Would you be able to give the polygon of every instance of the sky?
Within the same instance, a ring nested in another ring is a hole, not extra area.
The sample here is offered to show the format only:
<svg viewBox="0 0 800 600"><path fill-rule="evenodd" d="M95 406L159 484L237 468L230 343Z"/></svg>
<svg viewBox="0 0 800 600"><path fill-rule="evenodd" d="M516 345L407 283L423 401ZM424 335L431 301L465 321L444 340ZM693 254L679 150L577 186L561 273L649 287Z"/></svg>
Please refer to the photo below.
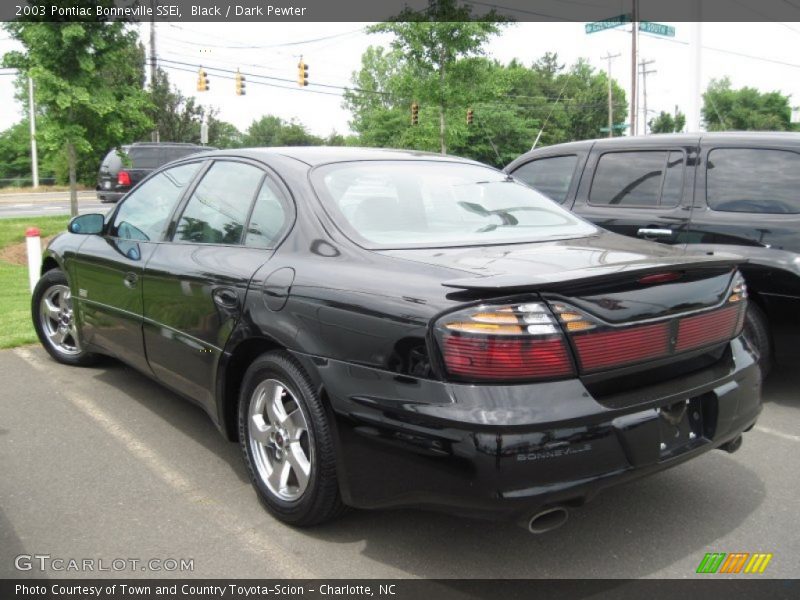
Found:
<svg viewBox="0 0 800 600"><path fill-rule="evenodd" d="M202 103L219 109L219 117L243 130L264 113L301 121L314 134L324 136L333 131L348 134L350 114L342 105L340 88L301 88L294 83L300 55L309 66L309 82L338 86L350 85L352 73L360 68L360 56L369 45L390 45L390 34L366 34L367 23L160 23L156 25L157 53L167 71L171 79L184 95L195 95ZM790 95L792 106L800 104L800 23L702 23L701 81L703 90L710 79L728 76L734 87L748 86ZM612 75L629 93L631 76L631 34L624 27L586 35L583 23L517 23L506 28L485 47L486 55L505 63L515 58L528 65L547 52L557 52L561 63L571 64L583 56L596 68L606 70L607 62L600 57L609 54L622 54L612 62ZM691 110L694 52L691 42L696 23L667 23L675 28L675 38L639 35L639 58L653 61L647 68L656 72L647 77L647 106L650 117L662 110L672 112L676 105L685 113ZM198 64L242 71L291 80L277 83L289 89L256 85L251 77L245 96L235 96L234 81L210 76L210 92L196 93L196 73ZM0 131L21 119L22 106L13 99L12 77L0 76ZM0 54L18 47L5 31L0 31ZM149 40L149 24L138 25L143 42Z"/></svg>

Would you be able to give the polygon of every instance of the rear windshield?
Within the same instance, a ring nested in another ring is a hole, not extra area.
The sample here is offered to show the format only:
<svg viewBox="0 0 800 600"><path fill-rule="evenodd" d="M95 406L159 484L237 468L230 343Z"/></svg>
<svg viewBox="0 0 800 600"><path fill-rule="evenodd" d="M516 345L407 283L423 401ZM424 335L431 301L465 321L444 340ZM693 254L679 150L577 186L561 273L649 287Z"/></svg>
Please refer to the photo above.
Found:
<svg viewBox="0 0 800 600"><path fill-rule="evenodd" d="M328 212L345 232L361 245L372 248L429 247L495 244L536 241L581 237L595 233L596 228L565 210L545 196L489 167L452 162L418 161L366 161L328 165L314 171L312 181Z"/></svg>
<svg viewBox="0 0 800 600"><path fill-rule="evenodd" d="M101 165L101 171L106 171L115 174L123 167L123 156L126 156L126 152L129 150L129 146L122 146L119 151L117 149L113 149L107 153ZM121 151L122 157L120 154Z"/></svg>

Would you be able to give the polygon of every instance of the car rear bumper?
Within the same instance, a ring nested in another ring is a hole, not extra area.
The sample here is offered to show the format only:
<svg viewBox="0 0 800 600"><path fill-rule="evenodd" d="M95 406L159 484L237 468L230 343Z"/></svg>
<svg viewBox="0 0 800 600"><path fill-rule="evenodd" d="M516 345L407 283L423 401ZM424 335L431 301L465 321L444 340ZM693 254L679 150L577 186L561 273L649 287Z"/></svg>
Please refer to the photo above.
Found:
<svg viewBox="0 0 800 600"><path fill-rule="evenodd" d="M126 192L118 192L103 190L97 190L96 195L98 200L102 202L112 202L116 203L124 196Z"/></svg>
<svg viewBox="0 0 800 600"><path fill-rule="evenodd" d="M718 364L685 377L628 394L628 405L616 398L594 398L579 379L512 386L451 384L402 376L384 371L300 355L296 356L319 377L335 419L340 483L345 503L361 508L422 507L479 517L523 519L545 506L583 504L602 488L674 466L736 438L754 424L760 411L760 372L748 345L740 338L732 341ZM667 406L673 407L671 414L664 415Z"/></svg>

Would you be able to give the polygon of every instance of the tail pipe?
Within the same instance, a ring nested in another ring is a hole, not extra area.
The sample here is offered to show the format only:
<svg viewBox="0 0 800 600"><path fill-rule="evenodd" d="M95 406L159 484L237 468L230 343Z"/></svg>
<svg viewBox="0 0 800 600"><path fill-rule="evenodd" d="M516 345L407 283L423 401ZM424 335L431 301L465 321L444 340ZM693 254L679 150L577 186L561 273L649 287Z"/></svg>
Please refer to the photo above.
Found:
<svg viewBox="0 0 800 600"><path fill-rule="evenodd" d="M725 451L729 453L733 453L737 451L741 446L743 442L741 433L740 435L726 443L719 446L720 449Z"/></svg>
<svg viewBox="0 0 800 600"><path fill-rule="evenodd" d="M536 513L528 520L527 525L528 531L533 534L542 534L556 529L561 526L567 521L569 514L568 508L561 506L554 506Z"/></svg>

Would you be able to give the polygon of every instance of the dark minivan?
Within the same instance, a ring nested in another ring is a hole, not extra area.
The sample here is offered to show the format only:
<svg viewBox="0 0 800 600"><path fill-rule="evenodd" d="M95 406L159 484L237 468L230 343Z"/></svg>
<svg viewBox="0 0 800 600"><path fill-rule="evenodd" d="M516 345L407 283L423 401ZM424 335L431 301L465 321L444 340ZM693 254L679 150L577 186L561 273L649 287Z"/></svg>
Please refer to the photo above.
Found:
<svg viewBox="0 0 800 600"><path fill-rule="evenodd" d="M747 331L761 352L763 368L768 366L774 351L778 358L797 353L795 339L800 329L800 194L800 134L793 133L731 132L727 133L673 134L591 140L555 145L530 151L506 166L506 171L579 215L611 231L633 237L665 243L704 253L734 253L748 260L740 268L746 280L750 296Z"/></svg>
<svg viewBox="0 0 800 600"><path fill-rule="evenodd" d="M116 202L135 185L157 168L167 163L198 152L216 149L210 147L187 143L174 143L142 142L123 146L118 149L114 148L109 151L100 165L96 189L98 199L102 202Z"/></svg>

